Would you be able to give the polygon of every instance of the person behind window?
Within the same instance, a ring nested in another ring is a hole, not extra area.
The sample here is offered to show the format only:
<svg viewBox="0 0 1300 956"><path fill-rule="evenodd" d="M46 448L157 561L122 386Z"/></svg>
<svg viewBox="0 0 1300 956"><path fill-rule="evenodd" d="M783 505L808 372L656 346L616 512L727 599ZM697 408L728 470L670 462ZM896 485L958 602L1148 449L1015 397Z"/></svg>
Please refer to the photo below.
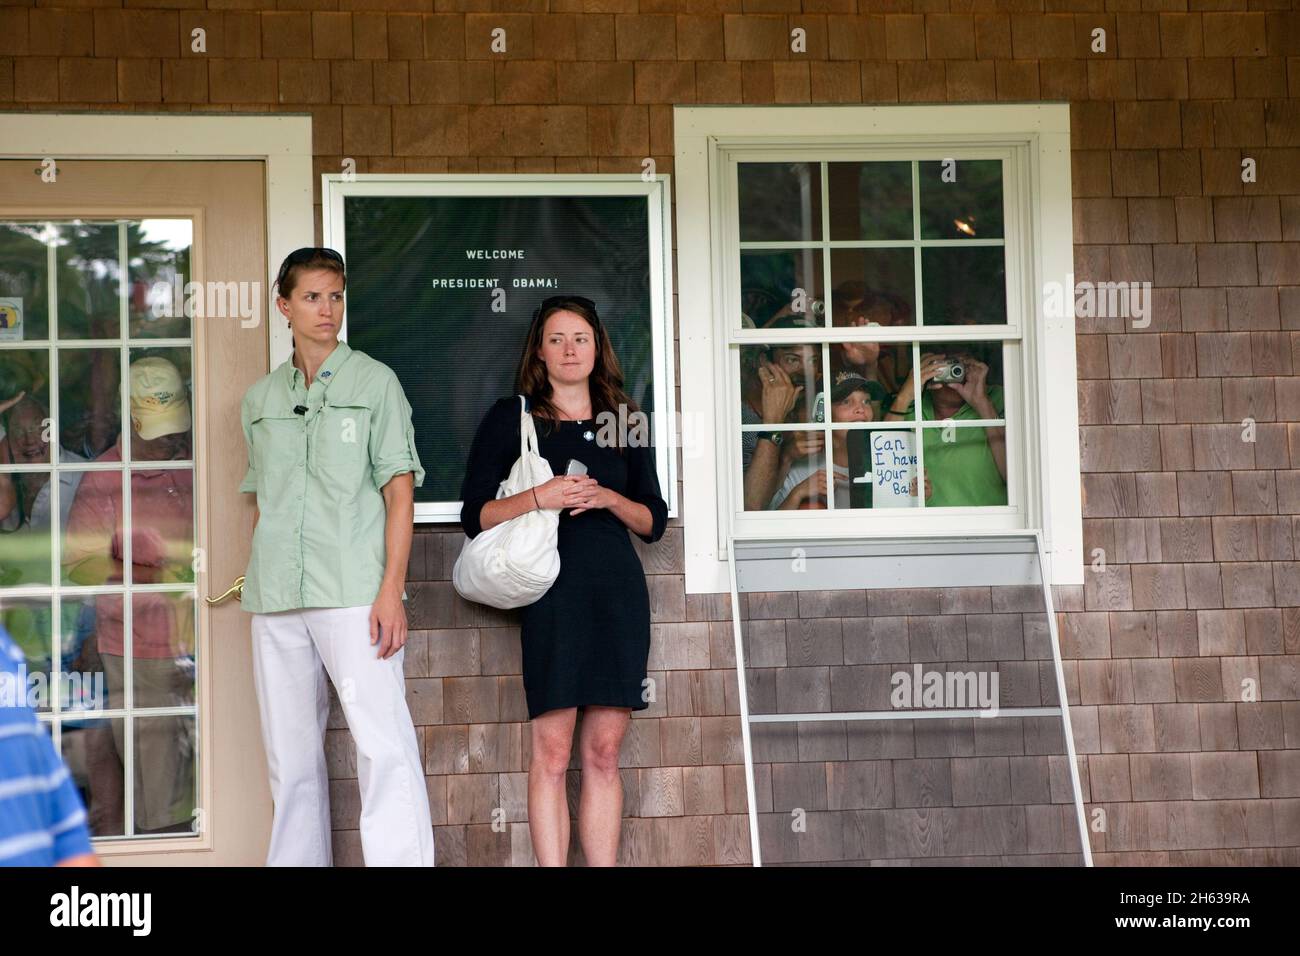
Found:
<svg viewBox="0 0 1300 956"><path fill-rule="evenodd" d="M526 396L537 428L539 453L548 461L556 477L525 492L499 499L494 496L520 454L520 402L517 395L503 397L490 408L477 430L466 467L461 522L469 538L533 509L561 509L558 533L560 575L541 598L521 609L523 680L531 732L528 802L529 830L537 860L543 866L565 865L570 839L565 780L579 708L584 710L579 744L582 770L578 817L580 843L588 866L611 866L617 862L623 798L618 759L632 710L644 710L654 698L647 671L651 632L649 596L643 568L629 537L629 529L648 545L661 539L669 510L660 493L648 428L639 433L634 422L641 414L623 388L622 370L592 301L578 296L547 298L533 317L516 374L516 391ZM571 459L586 467L581 475L566 474ZM626 437L616 431L624 420L630 423Z"/></svg>
<svg viewBox="0 0 1300 956"><path fill-rule="evenodd" d="M193 583L193 477L191 468L132 468L130 528L131 584ZM179 707L193 704L193 609L189 595L136 590L131 596L134 707ZM146 716L134 720L135 828L138 833L186 832L192 830L195 805L195 780L192 716ZM164 356L152 355L136 359L129 368L130 446L124 450L124 434L94 461L121 463L127 454L135 462L185 461L191 457L191 413L187 387L176 365ZM119 469L86 471L70 509L62 557L66 581L79 585L123 585L127 524ZM121 833L125 720L115 719L90 731L88 770L91 781L91 817L97 833ZM81 654L86 666L103 668L110 708L125 707L125 619L123 594L95 595L94 633Z"/></svg>
<svg viewBox="0 0 1300 956"><path fill-rule="evenodd" d="M796 510L819 510L828 508L824 454L817 453L809 457L796 460L782 484L769 503L769 509ZM854 372L841 372L837 377L832 393L831 413L833 423L869 422L875 420L871 385L876 385ZM844 509L855 506L851 496L853 476L850 471L850 442L865 446L869 432L859 429L832 430L832 463L835 487L834 492L836 509ZM863 482L862 507L871 507L871 485ZM865 463L867 457L864 453L859 460Z"/></svg>
<svg viewBox="0 0 1300 956"><path fill-rule="evenodd" d="M48 412L43 402L31 396L20 395L3 414L5 435L0 441L0 463L27 464L50 464L48 432L49 426ZM50 525L50 474L46 471L17 473L0 473L0 531L10 532L22 529L48 529ZM66 528L68 518L83 472L70 470L60 472L60 528ZM67 464L85 463L87 458L60 447L60 462Z"/></svg>
<svg viewBox="0 0 1300 956"><path fill-rule="evenodd" d="M13 644L4 628L0 626L0 866L100 866L98 859L92 849L86 812L66 765L57 753L47 730L39 722L29 703L26 669L22 652Z"/></svg>
<svg viewBox="0 0 1300 956"><path fill-rule="evenodd" d="M366 865L434 866L433 834L421 753L405 695L403 665L408 632L403 590L413 535L414 489L425 477L415 446L411 407L393 370L340 340L346 277L343 259L332 248L308 247L291 252L280 267L276 305L292 330L292 356L249 388L241 405L241 421L248 449L248 469L239 491L256 493L254 535L241 603L253 616L254 672L274 807L267 865L329 866L332 860L329 784L323 740L329 708L326 674L333 682L356 747L361 800L360 837Z"/></svg>
<svg viewBox="0 0 1300 956"><path fill-rule="evenodd" d="M1005 426L952 427L949 441L944 440L944 429L924 428L924 466L927 479L934 487L927 499L928 507L994 506L1007 504ZM1003 419L1005 406L1002 386L987 383L989 368L970 348L943 352L922 350L919 377L923 387L922 419L927 421ZM909 374L884 419L889 421L910 420L914 414L914 378ZM962 368L962 378L951 381L935 381L936 376L950 377L954 364Z"/></svg>
<svg viewBox="0 0 1300 956"><path fill-rule="evenodd" d="M741 348L741 424L780 424L813 420L816 395L822 387L821 347L813 343ZM785 478L793 462L822 451L825 439L819 432L771 431L742 431L741 441L745 510L763 510ZM774 325L779 328L808 328L806 322L788 317Z"/></svg>
<svg viewBox="0 0 1300 956"><path fill-rule="evenodd" d="M843 371L855 373L865 379L876 418L882 414L883 404L888 398L891 390L881 381L879 363L882 347L880 342L843 342L831 344L831 369L833 377ZM884 300L871 294L860 280L851 280L840 284L832 295L833 313L833 325L837 327L880 327L892 321Z"/></svg>

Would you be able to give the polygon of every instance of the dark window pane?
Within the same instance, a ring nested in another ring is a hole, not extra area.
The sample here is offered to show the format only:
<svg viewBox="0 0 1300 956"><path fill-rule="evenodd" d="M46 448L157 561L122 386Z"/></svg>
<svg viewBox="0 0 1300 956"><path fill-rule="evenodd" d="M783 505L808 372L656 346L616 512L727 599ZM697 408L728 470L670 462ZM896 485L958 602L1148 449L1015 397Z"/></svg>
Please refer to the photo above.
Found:
<svg viewBox="0 0 1300 956"><path fill-rule="evenodd" d="M822 267L823 257L820 249L746 251L741 253L741 326L748 328L789 327L799 326L824 327L827 323Z"/></svg>
<svg viewBox="0 0 1300 956"><path fill-rule="evenodd" d="M873 322L883 326L915 325L915 304L914 257L913 248L834 249L831 254L832 285L835 291L834 325L863 325Z"/></svg>
<svg viewBox="0 0 1300 956"><path fill-rule="evenodd" d="M794 242L817 241L822 240L820 164L816 163L743 163L738 166L739 234L741 242L755 241Z"/></svg>
<svg viewBox="0 0 1300 956"><path fill-rule="evenodd" d="M114 446L121 428L121 407L119 395L121 353L118 349L91 348L87 349L60 349L59 354L60 425L59 432L62 460L77 462L93 460Z"/></svg>
<svg viewBox="0 0 1300 956"><path fill-rule="evenodd" d="M946 246L922 248L922 290L924 306L924 326L945 325L1003 324L1007 321L1004 258L1004 246L982 246L960 247Z"/></svg>
<svg viewBox="0 0 1300 956"><path fill-rule="evenodd" d="M829 163L830 240L885 240L913 238L911 162L855 162L851 163Z"/></svg>
<svg viewBox="0 0 1300 956"><path fill-rule="evenodd" d="M1001 238L1003 234L1003 209L1002 164L1000 160L960 160L946 167L941 161L918 163L920 198L921 239ZM945 181L944 168L952 170L947 176L951 181Z"/></svg>

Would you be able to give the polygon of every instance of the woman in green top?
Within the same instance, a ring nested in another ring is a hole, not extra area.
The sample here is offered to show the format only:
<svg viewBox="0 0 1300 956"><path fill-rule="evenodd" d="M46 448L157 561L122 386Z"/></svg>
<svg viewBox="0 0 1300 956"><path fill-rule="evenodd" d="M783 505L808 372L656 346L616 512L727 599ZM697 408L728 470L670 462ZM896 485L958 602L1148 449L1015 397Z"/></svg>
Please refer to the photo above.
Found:
<svg viewBox="0 0 1300 956"><path fill-rule="evenodd" d="M257 493L257 520L241 603L251 613L256 683L275 808L267 865L329 865L332 859L327 774L322 740L329 708L325 673L332 679L356 745L361 799L360 837L367 865L434 865L432 830L421 756L406 700L402 665L407 632L403 587L412 538L414 488L424 476L415 448L410 407L392 370L337 339L343 320L344 263L334 249L306 248L292 253L281 266L276 304L293 333L293 356L250 388L240 409L250 464L240 490Z"/></svg>
<svg viewBox="0 0 1300 956"><path fill-rule="evenodd" d="M933 493L927 495L926 507L998 506L1007 505L1005 425L984 427L955 427L946 441L942 429L924 429L924 464L927 482L932 482ZM949 352L922 352L918 375L923 388L922 421L1003 419L1005 410L1002 387L987 383L989 366L971 353L961 350ZM913 415L915 377L908 375L884 417L886 421L910 420ZM965 371L962 381L938 382L932 380L953 361L959 361Z"/></svg>

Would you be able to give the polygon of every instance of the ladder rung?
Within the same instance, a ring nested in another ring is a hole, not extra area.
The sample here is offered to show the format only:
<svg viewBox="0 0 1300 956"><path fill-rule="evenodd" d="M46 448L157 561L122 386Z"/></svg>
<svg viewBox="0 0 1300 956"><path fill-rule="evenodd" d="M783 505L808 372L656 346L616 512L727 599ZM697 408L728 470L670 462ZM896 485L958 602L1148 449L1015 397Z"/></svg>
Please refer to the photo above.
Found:
<svg viewBox="0 0 1300 956"><path fill-rule="evenodd" d="M749 723L784 723L818 721L876 720L905 719L956 719L970 717L989 719L1004 717L1061 716L1060 707L1029 707L1025 708L922 710L900 710L863 712L779 714L749 714Z"/></svg>

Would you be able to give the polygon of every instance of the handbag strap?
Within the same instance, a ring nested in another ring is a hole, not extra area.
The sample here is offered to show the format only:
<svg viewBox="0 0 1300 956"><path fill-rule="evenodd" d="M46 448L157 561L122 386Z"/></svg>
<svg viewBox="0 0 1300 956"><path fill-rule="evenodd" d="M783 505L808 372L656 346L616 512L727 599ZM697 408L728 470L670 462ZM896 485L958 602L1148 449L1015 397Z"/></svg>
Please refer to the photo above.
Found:
<svg viewBox="0 0 1300 956"><path fill-rule="evenodd" d="M521 406L520 433L520 457L528 461L527 454L531 451L535 454L539 454L537 437L534 424L528 409L528 402L525 395L520 394Z"/></svg>

